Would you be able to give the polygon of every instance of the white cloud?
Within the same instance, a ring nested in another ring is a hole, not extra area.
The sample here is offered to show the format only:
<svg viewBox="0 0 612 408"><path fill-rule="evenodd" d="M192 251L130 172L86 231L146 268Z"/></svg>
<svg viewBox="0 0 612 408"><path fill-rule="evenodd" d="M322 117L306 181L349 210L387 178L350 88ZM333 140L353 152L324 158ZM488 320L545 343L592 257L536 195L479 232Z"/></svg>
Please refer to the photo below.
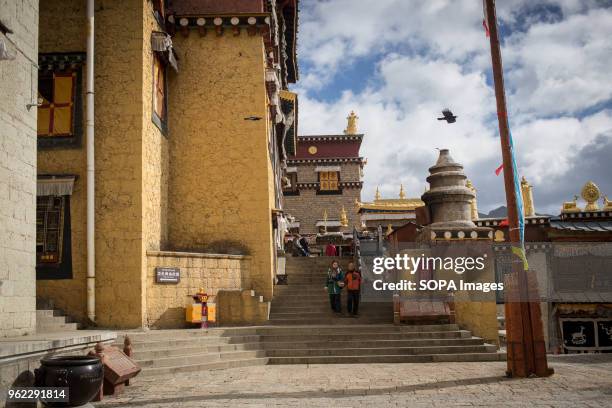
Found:
<svg viewBox="0 0 612 408"><path fill-rule="evenodd" d="M360 129L366 134L361 151L369 160L365 173L364 199L371 199L378 184L383 194L395 197L402 182L410 196L422 194L428 167L437 159L436 147L448 147L455 158L466 166L466 171L480 191L479 202L484 210L503 203L503 185L493 172L501 161L493 91L485 79L490 73L489 43L483 34L481 2L470 0L407 1L403 0L352 1L348 0L331 0L306 4L302 16L299 45L300 57L307 68L297 89L300 94L300 134L340 132L344 129L348 112L353 109L360 115ZM521 25L507 40L503 50L512 128L520 171L536 185L552 180L558 180L576 168L576 153L599 137L612 138L612 114L610 110L593 108L611 102L612 78L609 68L612 64L612 10L587 11L597 2L589 0L559 0L536 3L531 0L513 0L499 3L498 15L511 27ZM312 95L333 83L337 75L358 58L375 60L376 70L372 77L354 79L368 85L361 91L346 90L335 100L318 100ZM459 117L457 123L451 125L435 120L440 110L449 106ZM540 22L533 16L525 18L524 10L543 5L550 6L543 12L551 15ZM538 196L542 208L548 211L560 204ZM575 115L585 111L590 113L584 118Z"/></svg>

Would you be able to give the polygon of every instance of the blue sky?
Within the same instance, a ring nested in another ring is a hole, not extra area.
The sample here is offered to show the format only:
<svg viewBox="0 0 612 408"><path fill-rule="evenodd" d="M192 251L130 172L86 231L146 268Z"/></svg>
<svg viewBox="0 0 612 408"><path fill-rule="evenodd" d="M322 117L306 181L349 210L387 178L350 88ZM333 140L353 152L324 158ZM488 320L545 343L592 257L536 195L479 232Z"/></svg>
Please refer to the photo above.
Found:
<svg viewBox="0 0 612 408"><path fill-rule="evenodd" d="M435 162L438 147L450 148L454 158L465 165L466 172L477 188L480 210L485 212L505 203L502 180L493 173L501 160L490 68L489 44L482 27L482 2L478 0L376 0L303 0L301 6L298 52L301 79L294 88L300 95L300 134L342 133L349 110L355 110L360 117L360 130L366 133L361 154L369 159L365 170L363 200L370 200L378 185L384 196L395 197L402 182L410 196L420 196L426 185L427 168ZM539 212L558 213L562 201L570 200L588 179L596 182L605 194L612 194L612 44L612 1L591 0L508 0L497 4L503 43L503 56L511 124L520 172L534 185L536 207ZM449 107L459 116L457 124L450 125L434 120L443 107Z"/></svg>

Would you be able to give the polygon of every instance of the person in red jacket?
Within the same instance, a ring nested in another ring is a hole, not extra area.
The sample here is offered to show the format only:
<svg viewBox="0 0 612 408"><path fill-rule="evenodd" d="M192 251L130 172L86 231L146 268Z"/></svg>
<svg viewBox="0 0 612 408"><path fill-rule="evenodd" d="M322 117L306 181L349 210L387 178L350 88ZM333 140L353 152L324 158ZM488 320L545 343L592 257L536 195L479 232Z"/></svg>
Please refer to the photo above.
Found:
<svg viewBox="0 0 612 408"><path fill-rule="evenodd" d="M336 246L332 243L328 243L325 248L325 255L329 257L333 257L337 256L337 250Z"/></svg>
<svg viewBox="0 0 612 408"><path fill-rule="evenodd" d="M348 313L353 317L358 317L358 312L360 296L360 291L362 280L361 273L355 269L355 266L353 262L350 262L344 279L347 290L347 307Z"/></svg>

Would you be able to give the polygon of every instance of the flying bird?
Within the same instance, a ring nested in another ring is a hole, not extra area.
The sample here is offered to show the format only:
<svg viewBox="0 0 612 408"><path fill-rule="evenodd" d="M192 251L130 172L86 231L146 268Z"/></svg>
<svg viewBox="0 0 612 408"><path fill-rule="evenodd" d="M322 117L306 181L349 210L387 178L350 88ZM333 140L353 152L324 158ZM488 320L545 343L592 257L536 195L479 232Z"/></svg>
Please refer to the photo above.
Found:
<svg viewBox="0 0 612 408"><path fill-rule="evenodd" d="M439 118L436 119L439 120L446 120L448 124L452 123L455 123L456 121L457 116L453 115L453 113L449 110L451 109L443 109L442 112L443 117Z"/></svg>

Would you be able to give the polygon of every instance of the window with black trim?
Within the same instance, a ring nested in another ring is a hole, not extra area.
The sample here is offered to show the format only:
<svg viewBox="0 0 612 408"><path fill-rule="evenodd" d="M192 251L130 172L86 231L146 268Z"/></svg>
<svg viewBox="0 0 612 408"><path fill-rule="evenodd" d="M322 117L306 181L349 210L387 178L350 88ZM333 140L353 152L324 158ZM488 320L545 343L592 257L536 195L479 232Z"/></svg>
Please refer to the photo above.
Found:
<svg viewBox="0 0 612 408"><path fill-rule="evenodd" d="M340 173L336 171L322 171L318 173L319 183L319 187L318 194L341 194L340 185Z"/></svg>
<svg viewBox="0 0 612 408"><path fill-rule="evenodd" d="M71 278L72 274L69 203L69 196L37 196L36 221L36 259L37 279L62 279Z"/></svg>
<svg viewBox="0 0 612 408"><path fill-rule="evenodd" d="M165 133L167 130L167 83L166 79L167 73L167 69L166 62L156 53L154 53L153 62L153 109L152 118L154 123Z"/></svg>

